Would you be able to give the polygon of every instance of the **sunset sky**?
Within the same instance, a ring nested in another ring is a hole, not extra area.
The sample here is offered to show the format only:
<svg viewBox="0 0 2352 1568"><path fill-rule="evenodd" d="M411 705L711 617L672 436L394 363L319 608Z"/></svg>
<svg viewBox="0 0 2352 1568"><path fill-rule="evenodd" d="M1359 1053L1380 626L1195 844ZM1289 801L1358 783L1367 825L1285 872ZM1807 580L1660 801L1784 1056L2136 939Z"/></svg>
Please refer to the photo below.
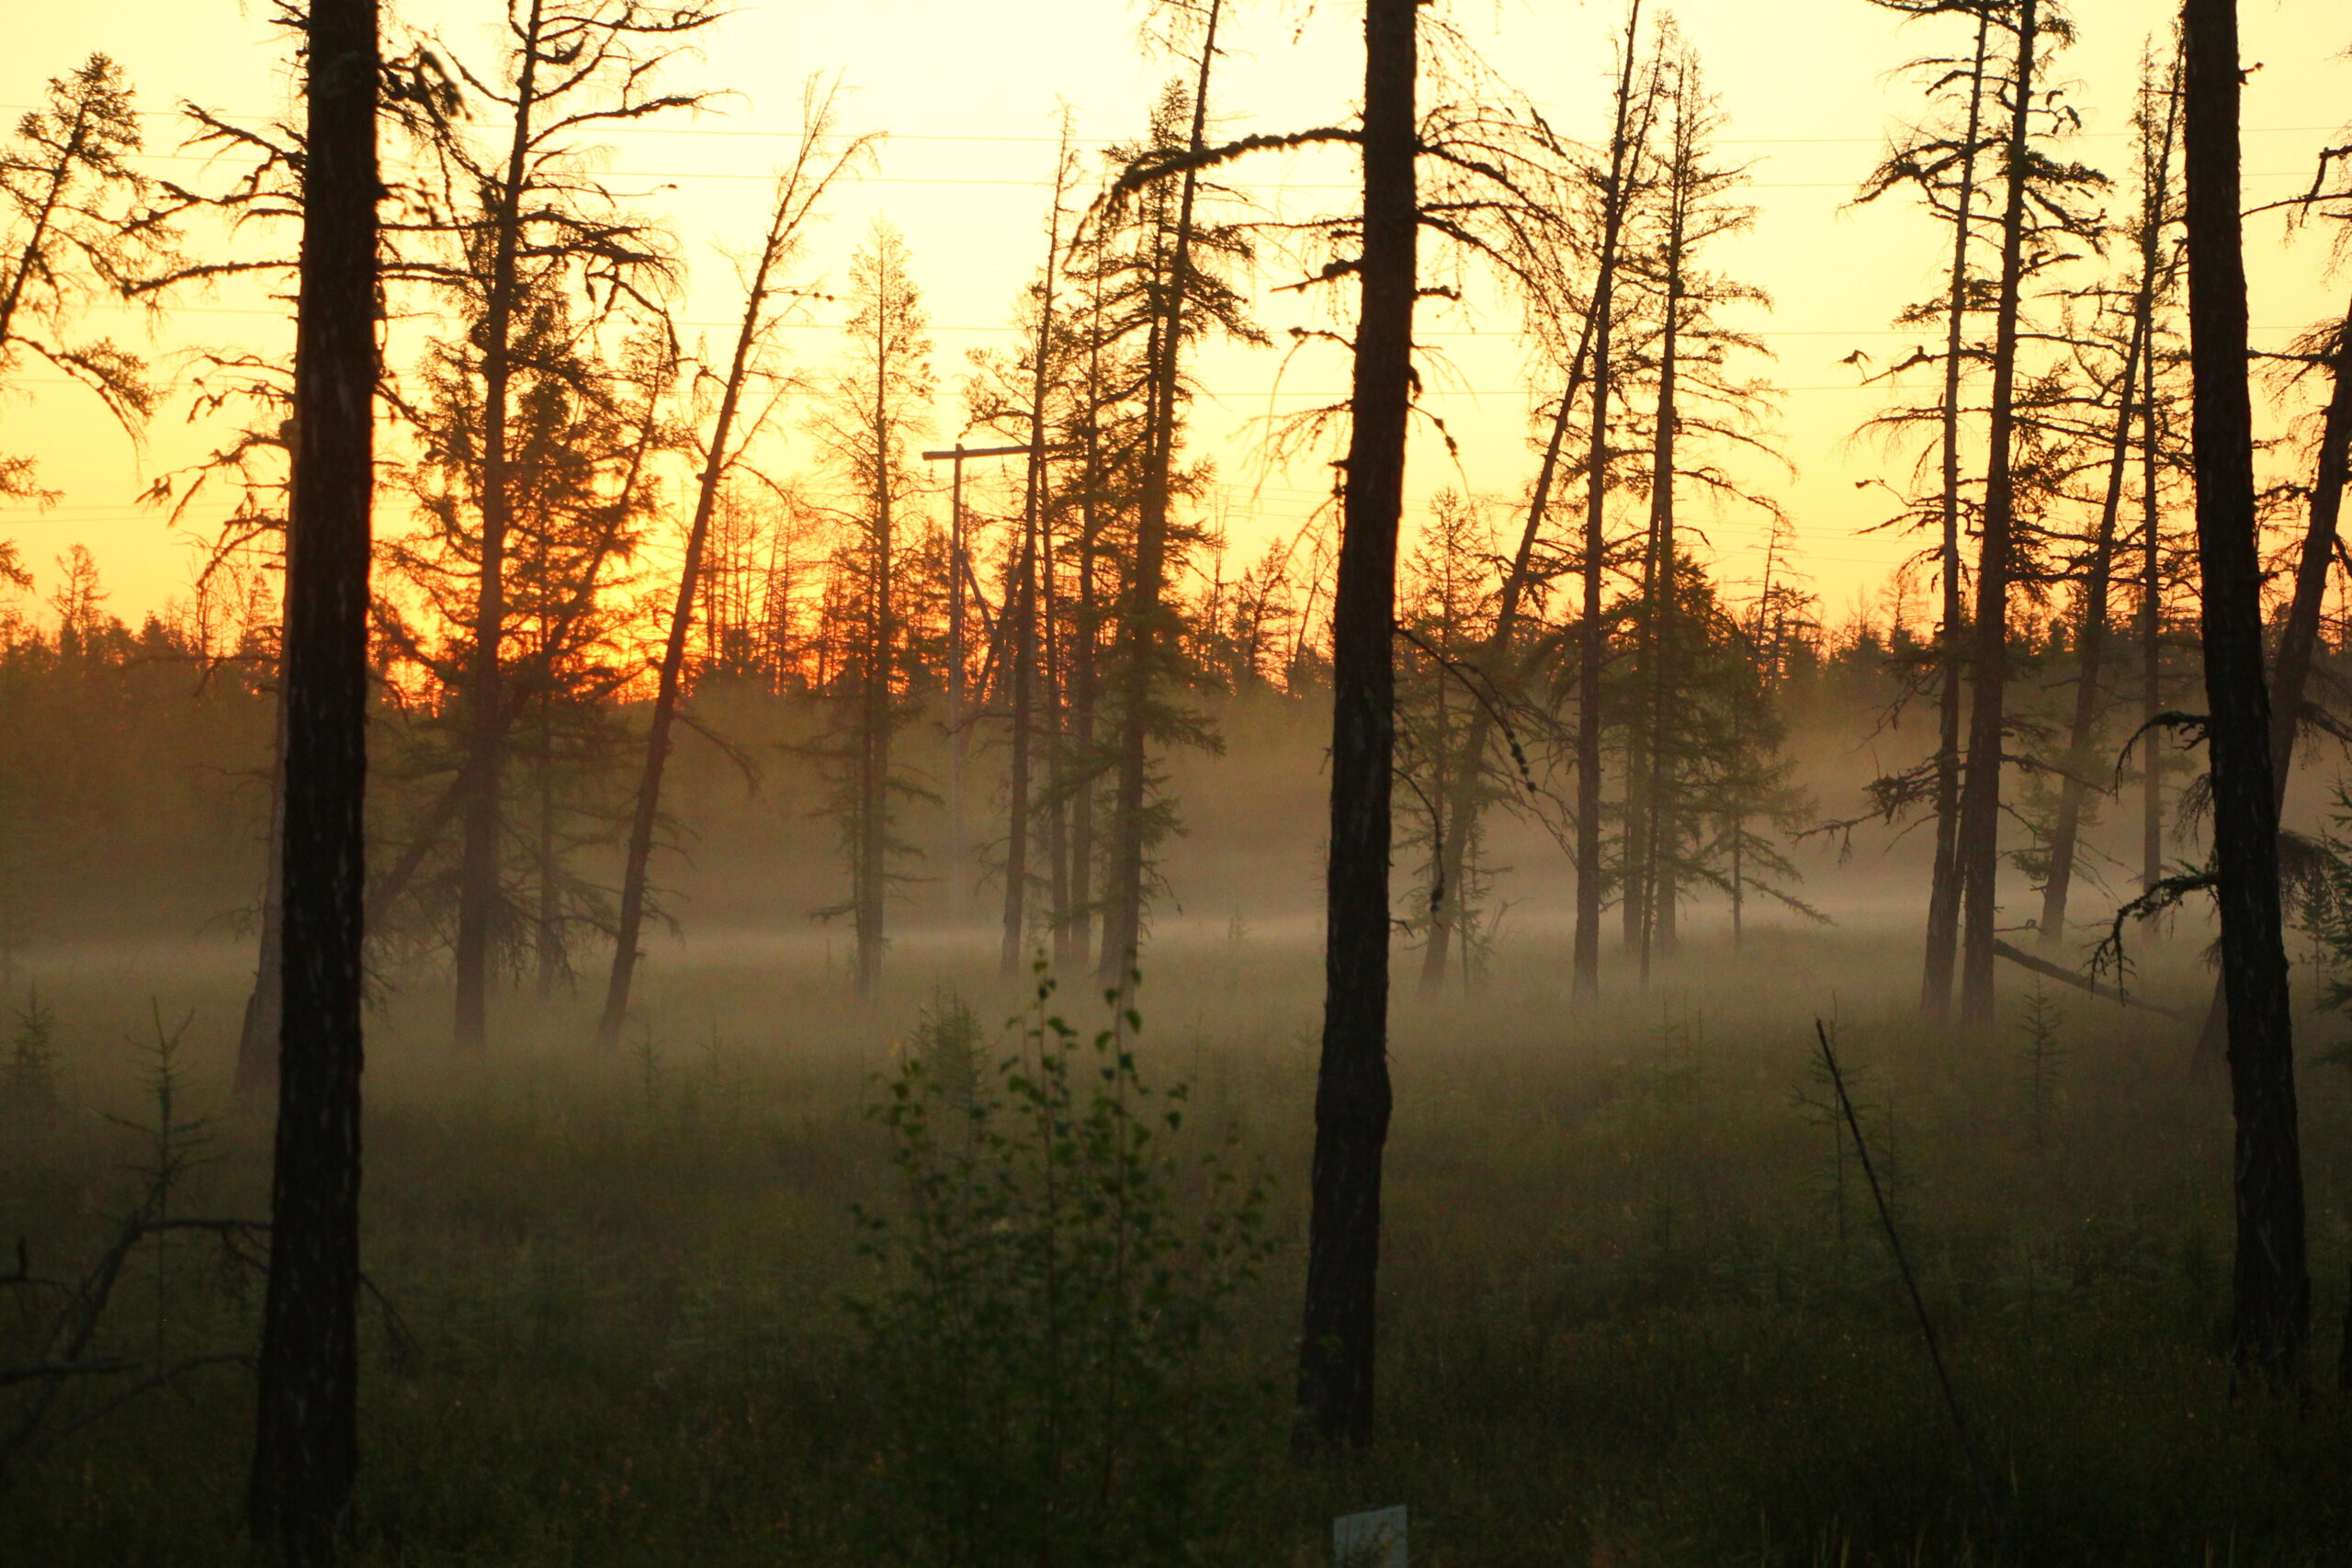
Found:
<svg viewBox="0 0 2352 1568"><path fill-rule="evenodd" d="M839 72L848 86L847 127L888 132L877 170L835 200L805 275L835 277L876 215L905 231L934 327L943 438L963 419L952 389L969 348L1013 345L1007 323L1038 257L1057 104L1067 103L1085 141L1131 137L1172 63L1138 44L1139 9L1102 0L1034 0L998 8L904 0L820 6L744 0L678 74L681 84L724 92L708 114L610 137L612 181L672 220L692 268L684 316L717 341L737 308L724 250L756 239L769 170L787 149L806 75ZM1887 328L1902 302L1934 289L1944 240L1924 214L1897 201L1855 211L1845 206L1916 93L1895 69L1917 52L1958 46L1951 28L1902 27L1861 0L1689 0L1672 11L1723 100L1725 157L1753 162L1758 224L1710 260L1772 294L1776 308L1745 317L1778 355L1768 372L1788 392L1778 428L1795 477L1753 470L1795 517L1803 558L1833 616L1878 591L1905 544L1865 533L1885 503L1857 483L1891 469L1876 451L1848 439L1884 393L1858 388L1849 354L1898 355L1917 336ZM62 502L47 512L0 508L0 527L49 584L52 557L79 541L97 555L119 613L130 617L184 590L190 543L133 501L151 476L199 455L212 436L175 400L134 446L80 393L21 364L0 407L0 451L35 454ZM188 174L172 109L185 98L235 115L285 112L288 45L260 4L207 0L85 0L16 10L0 84L10 118L95 49L120 60L140 93L156 170ZM2245 0L2247 200L2272 200L2307 184L2315 155L2352 117L2352 15L2339 0ZM1300 523L1329 491L1319 462L1269 472L1253 454L1264 415L1324 400L1346 385L1338 354L1220 351L1204 360L1195 437L1218 456L1221 502L1240 555ZM1434 439L1419 440L1408 480L1408 516L1449 483L1511 501L1527 482L1525 355L1508 307L1425 312L1423 333L1456 368L1430 400L1462 443L1458 471ZM1358 6L1241 0L1214 102L1217 131L1234 135L1330 123L1346 117L1361 70ZM1505 75L1572 135L1600 131L1618 4L1452 1L1450 15ZM2127 182L2125 122L2139 51L2170 9L2143 0L2081 0L2063 75L2086 122L2078 154ZM2324 233L2289 241L2275 215L2249 225L2255 343L2271 347L2344 307L2346 276L2330 271ZM194 344L272 349L288 341L284 308L251 293L187 299L153 330L130 314L106 327L170 367ZM1267 157L1237 175L1267 211L1296 217L1346 201L1347 160L1326 154ZM477 60L490 57L497 10L481 0L416 0L398 14ZM1752 575L1761 518L1694 515L1733 584ZM1275 259L1258 279L1263 319L1276 330L1314 309L1271 289L1289 276ZM789 335L802 364L820 366L837 348L822 308Z"/></svg>

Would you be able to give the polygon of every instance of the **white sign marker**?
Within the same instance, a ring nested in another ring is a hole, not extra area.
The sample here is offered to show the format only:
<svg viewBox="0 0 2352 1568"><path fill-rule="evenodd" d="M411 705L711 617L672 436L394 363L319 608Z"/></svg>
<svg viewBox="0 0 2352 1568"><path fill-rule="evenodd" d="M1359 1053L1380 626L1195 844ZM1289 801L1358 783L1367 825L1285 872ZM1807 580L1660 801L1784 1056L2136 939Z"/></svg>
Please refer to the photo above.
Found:
<svg viewBox="0 0 2352 1568"><path fill-rule="evenodd" d="M1403 1505L1339 1517L1333 1524L1333 1568L1408 1568L1407 1508Z"/></svg>

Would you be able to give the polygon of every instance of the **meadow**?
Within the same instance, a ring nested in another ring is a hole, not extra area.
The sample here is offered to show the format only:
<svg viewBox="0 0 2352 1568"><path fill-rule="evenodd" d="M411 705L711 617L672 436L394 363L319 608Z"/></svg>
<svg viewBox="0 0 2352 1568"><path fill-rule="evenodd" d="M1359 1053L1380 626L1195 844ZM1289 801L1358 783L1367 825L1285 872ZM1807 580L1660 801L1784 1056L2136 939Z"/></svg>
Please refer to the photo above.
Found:
<svg viewBox="0 0 2352 1568"><path fill-rule="evenodd" d="M2336 1325L2344 1321L2352 1089L2342 1068L2314 1061L2302 1085L2321 1348L2303 1400L2233 1391L2224 1354L2231 1232L2225 1091L2186 1076L2187 1026L2006 976L2005 1030L1988 1041L1919 1027L1905 942L1791 931L1693 943L1648 991L1576 1012L1544 942L1507 943L1478 995L1398 1002L1383 1282L1382 1438L1356 1462L1298 1469L1285 1447L1314 1075L1315 948L1234 931L1174 942L1143 987L1137 1071L1158 1086L1193 1085L1181 1145L1269 1178L1266 1261L1234 1300L1204 1368L1243 1399L1225 1434L1235 1483L1189 1540L1156 1542L1148 1561L1321 1563L1335 1513L1406 1503L1416 1564L2324 1563L2352 1553L2352 1401L2336 1389ZM887 1214L901 1197L878 1104L924 1019L960 996L989 1024L988 1052L1019 1050L1022 994L988 973L977 952L926 954L933 979L859 1011L821 960L779 963L749 950L663 968L650 1028L600 1058L582 1003L512 1003L503 1046L474 1061L448 1055L438 992L391 987L371 1043L366 1267L387 1303L366 1317L361 1561L389 1564L848 1564L922 1559L899 1462L915 1424L954 1418L885 1398L873 1332L851 1307L877 1283L853 1208ZM236 976L138 972L128 959L42 982L56 1016L57 1111L12 1116L0 1155L0 1224L43 1274L86 1268L156 1161L154 1024L189 1019L175 1060L176 1215L265 1215L267 1118L227 1093ZM194 1371L7 1470L0 1516L11 1563L243 1562L239 1523L253 1399L246 1372L227 1363ZM203 1235L170 1235L132 1258L94 1349L148 1366L251 1342L259 1280ZM1996 1504L1983 1509L1812 1040L1816 1016L1831 1026ZM2193 1005L2200 976L2185 939L2151 955L2151 995ZM93 1377L57 1413L90 1408L112 1381ZM1056 1002L1082 1029L1102 1010L1074 994Z"/></svg>

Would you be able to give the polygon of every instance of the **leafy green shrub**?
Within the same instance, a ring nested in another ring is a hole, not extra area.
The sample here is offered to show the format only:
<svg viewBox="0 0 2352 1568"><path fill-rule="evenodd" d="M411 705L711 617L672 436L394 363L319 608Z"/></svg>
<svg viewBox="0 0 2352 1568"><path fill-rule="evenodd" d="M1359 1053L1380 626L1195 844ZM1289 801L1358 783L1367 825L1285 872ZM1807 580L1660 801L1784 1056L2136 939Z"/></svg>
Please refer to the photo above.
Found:
<svg viewBox="0 0 2352 1568"><path fill-rule="evenodd" d="M1214 1562L1250 1457L1246 1427L1252 1391L1229 1342L1232 1306L1268 1255L1263 1179L1242 1180L1213 1154L1187 1159L1176 1151L1187 1089L1154 1090L1140 1074L1132 1045L1137 1015L1085 1041L1051 1009L1053 982L1041 976L1014 1051L991 1059L969 1008L947 1001L929 1012L875 1112L888 1133L905 1201L895 1217L858 1213L878 1278L854 1306L889 1450L876 1456L891 1548L911 1561L965 1568L1059 1562L1102 1568Z"/></svg>

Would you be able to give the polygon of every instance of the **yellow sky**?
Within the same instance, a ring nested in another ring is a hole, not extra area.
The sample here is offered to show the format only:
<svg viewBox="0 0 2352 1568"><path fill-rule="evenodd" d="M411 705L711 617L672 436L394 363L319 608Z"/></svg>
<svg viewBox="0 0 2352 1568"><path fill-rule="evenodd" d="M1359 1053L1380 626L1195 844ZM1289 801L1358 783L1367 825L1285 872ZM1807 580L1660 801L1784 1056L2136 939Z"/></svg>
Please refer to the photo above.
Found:
<svg viewBox="0 0 2352 1568"><path fill-rule="evenodd" d="M890 133L876 175L844 192L814 248L810 271L837 276L872 217L886 214L907 233L949 384L972 346L1009 345L1012 302L1036 263L1057 103L1071 106L1081 138L1131 136L1170 65L1138 48L1136 7L1095 0L1025 0L998 7L907 0L823 6L741 0L681 80L733 94L701 119L611 138L613 178L673 220L693 269L684 314L719 339L733 311L731 274L718 248L755 239L768 170L785 151L807 73L839 71L850 85L848 124ZM1901 27L1860 0L1690 0L1672 9L1724 102L1725 155L1755 161L1756 230L1725 244L1713 263L1769 290L1777 308L1747 318L1779 355L1770 373L1788 390L1779 430L1795 478L1758 473L1796 518L1804 558L1833 615L1877 590L1905 545L1864 533L1883 503L1855 486L1884 466L1848 434L1879 401L1841 362L1855 347L1896 354L1912 339L1886 329L1903 301L1934 290L1942 241L1926 218L1895 203L1854 212L1844 207L1911 94L1891 69L1951 35ZM79 394L29 378L0 406L0 451L35 453L63 502L47 513L0 508L0 528L39 571L74 541L96 554L121 614L135 615L183 589L189 546L131 502L149 478L205 450L209 434L173 403L135 448ZM191 97L225 111L268 112L283 104L286 47L259 0L83 0L16 9L0 70L0 102L18 108L93 49L115 54L153 111ZM2244 0L2245 56L2259 62L2245 96L2247 198L2270 199L2296 189L2352 109L2352 16L2339 0ZM1196 436L1217 453L1238 551L1297 525L1329 489L1317 463L1267 473L1252 458L1259 420L1343 388L1346 367L1334 352L1303 354L1276 379L1280 353L1218 352L1204 359ZM1329 123L1346 115L1360 68L1355 6L1235 0L1234 50L1215 92L1220 130L1234 134ZM1508 499L1525 486L1523 355L1507 308L1425 314L1422 328L1461 372L1431 399L1462 446L1458 471L1433 439L1416 445L1408 496L1418 502L1448 483ZM1452 0L1452 17L1569 133L1594 134L1602 121L1616 0ZM2145 0L2076 0L2080 41L2064 63L2086 127L2080 155L2122 175L2125 118L2141 42L2170 9ZM2343 307L2346 277L2327 273L2324 245L2264 219L2248 231L2256 345L2270 345ZM189 344L271 348L286 341L282 310L251 294L225 293L176 312L147 345L165 364ZM1331 154L1266 158L1241 176L1268 209L1295 216L1344 200L1348 166ZM481 0L411 0L401 14L482 55L498 11ZM1760 519L1696 519L1734 582L1752 574ZM829 356L834 341L822 314L790 338L811 364ZM1261 292L1270 326L1303 318L1296 296ZM163 115L150 119L152 152L171 154L177 130ZM107 329L142 339L149 330L129 316ZM962 416L950 400L939 414L948 434Z"/></svg>

